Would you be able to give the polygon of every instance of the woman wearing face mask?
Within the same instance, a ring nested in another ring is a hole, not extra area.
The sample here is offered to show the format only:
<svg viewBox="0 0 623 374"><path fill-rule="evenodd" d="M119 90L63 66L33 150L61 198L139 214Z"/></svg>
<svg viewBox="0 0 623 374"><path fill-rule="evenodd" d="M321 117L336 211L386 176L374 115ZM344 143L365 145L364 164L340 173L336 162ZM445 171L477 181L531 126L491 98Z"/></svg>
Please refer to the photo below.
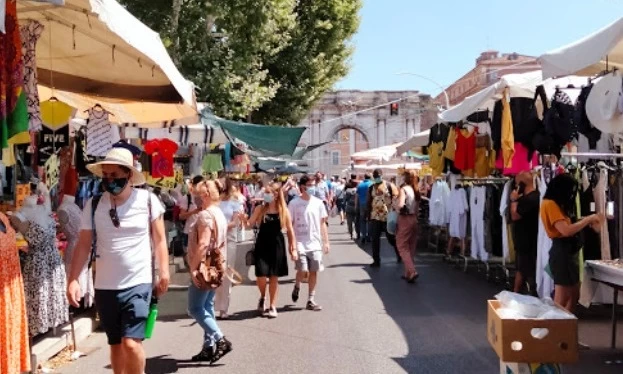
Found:
<svg viewBox="0 0 623 374"><path fill-rule="evenodd" d="M583 218L576 222L572 220L578 186L577 182L570 174L561 174L552 179L549 184L540 207L540 215L547 235L552 239L552 246L549 252L549 265L555 285L555 292L554 301L569 311L573 311L579 299L580 281L578 253L581 245L578 233L588 225L597 231L605 218L602 214L594 214Z"/></svg>
<svg viewBox="0 0 623 374"><path fill-rule="evenodd" d="M254 251L256 282L260 292L260 298L258 304L258 312L270 318L276 318L278 314L276 307L278 292L278 278L288 276L288 265L283 230L288 234L289 251L293 261L297 260L297 254L295 245L296 241L289 212L283 192L279 183L274 183L265 187L264 198L264 203L256 208L251 218L246 223L247 228L259 224L259 229ZM269 308L265 310L265 302L267 279L269 284L270 301Z"/></svg>
<svg viewBox="0 0 623 374"><path fill-rule="evenodd" d="M204 330L204 344L200 353L192 357L192 361L209 361L213 363L217 361L232 350L232 344L225 338L217 324L215 317L214 302L216 291L201 289L197 279L199 266L206 256L206 250L221 247L222 243L227 243L227 221L222 211L219 207L219 189L215 181L206 181L199 184L194 190L195 203L200 204L201 211L197 214L196 220L189 235L189 252L188 252L192 283L189 287L188 302L188 312ZM223 253L223 257L227 258L227 253ZM217 237L213 238L214 233Z"/></svg>
<svg viewBox="0 0 623 374"><path fill-rule="evenodd" d="M237 246L236 239L237 228L240 223L240 217L244 211L244 205L241 203L239 194L232 180L228 178L225 181L225 185L221 194L221 199L219 206L223 213L228 223L227 228L227 261L229 266L233 268L236 257L236 250ZM233 285L231 279L226 276L223 279L223 283L217 290L215 300L215 310L219 312L220 319L228 319L228 310L231 298L231 292Z"/></svg>

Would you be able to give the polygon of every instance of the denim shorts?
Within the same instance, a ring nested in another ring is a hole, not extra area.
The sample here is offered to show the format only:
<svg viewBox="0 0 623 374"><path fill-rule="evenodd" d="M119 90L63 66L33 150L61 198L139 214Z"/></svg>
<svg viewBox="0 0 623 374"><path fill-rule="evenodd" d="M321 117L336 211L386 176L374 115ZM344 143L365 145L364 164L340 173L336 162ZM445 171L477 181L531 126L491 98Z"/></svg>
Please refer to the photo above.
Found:
<svg viewBox="0 0 623 374"><path fill-rule="evenodd" d="M95 290L95 301L101 324L107 336L109 345L115 345L120 344L123 338L130 338L142 340L145 338L145 329L151 300L152 284L141 284L130 288L121 290Z"/></svg>
<svg viewBox="0 0 623 374"><path fill-rule="evenodd" d="M310 272L320 272L324 270L323 259L323 251L309 251L307 252L298 252L298 258L295 264L295 269L299 271Z"/></svg>

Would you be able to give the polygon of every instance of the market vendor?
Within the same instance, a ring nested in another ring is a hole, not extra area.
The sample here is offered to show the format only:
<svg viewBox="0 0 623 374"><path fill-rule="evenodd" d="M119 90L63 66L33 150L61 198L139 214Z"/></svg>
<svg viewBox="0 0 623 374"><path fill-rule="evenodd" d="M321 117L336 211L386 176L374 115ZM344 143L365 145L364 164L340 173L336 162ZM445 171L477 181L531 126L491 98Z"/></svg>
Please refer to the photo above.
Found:
<svg viewBox="0 0 623 374"><path fill-rule="evenodd" d="M555 286L555 291L554 301L569 311L573 311L579 299L580 287L580 269L578 253L582 245L579 235L580 231L588 226L597 231L605 218L602 214L593 214L574 222L572 213L576 206L576 197L578 189L577 181L569 174L565 173L557 176L550 181L540 208L540 213L543 224L548 236L552 239L552 246L549 253L549 266Z"/></svg>

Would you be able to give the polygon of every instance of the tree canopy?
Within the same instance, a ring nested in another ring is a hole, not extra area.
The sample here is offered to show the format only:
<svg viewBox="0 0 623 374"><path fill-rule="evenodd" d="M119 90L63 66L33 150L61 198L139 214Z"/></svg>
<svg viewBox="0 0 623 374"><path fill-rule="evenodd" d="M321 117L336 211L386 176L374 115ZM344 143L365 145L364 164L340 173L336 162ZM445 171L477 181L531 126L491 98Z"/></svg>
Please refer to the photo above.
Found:
<svg viewBox="0 0 623 374"><path fill-rule="evenodd" d="M251 119L255 122L271 124L298 124L315 102L341 78L347 74L349 59L353 51L351 40L359 25L358 12L361 6L361 0L166 0L123 0L122 2L132 14L160 34L174 61L184 76L193 81L198 87L198 100L207 102L217 115L230 119Z"/></svg>

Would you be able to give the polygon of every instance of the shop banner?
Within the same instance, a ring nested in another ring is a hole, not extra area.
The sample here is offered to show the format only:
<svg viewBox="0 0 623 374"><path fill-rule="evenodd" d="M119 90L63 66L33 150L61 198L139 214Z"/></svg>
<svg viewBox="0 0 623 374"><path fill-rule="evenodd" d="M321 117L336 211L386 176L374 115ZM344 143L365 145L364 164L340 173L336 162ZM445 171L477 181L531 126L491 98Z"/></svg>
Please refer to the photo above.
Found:
<svg viewBox="0 0 623 374"><path fill-rule="evenodd" d="M49 191L59 183L60 166L58 157L56 154L52 154L44 164L45 178L45 183Z"/></svg>

